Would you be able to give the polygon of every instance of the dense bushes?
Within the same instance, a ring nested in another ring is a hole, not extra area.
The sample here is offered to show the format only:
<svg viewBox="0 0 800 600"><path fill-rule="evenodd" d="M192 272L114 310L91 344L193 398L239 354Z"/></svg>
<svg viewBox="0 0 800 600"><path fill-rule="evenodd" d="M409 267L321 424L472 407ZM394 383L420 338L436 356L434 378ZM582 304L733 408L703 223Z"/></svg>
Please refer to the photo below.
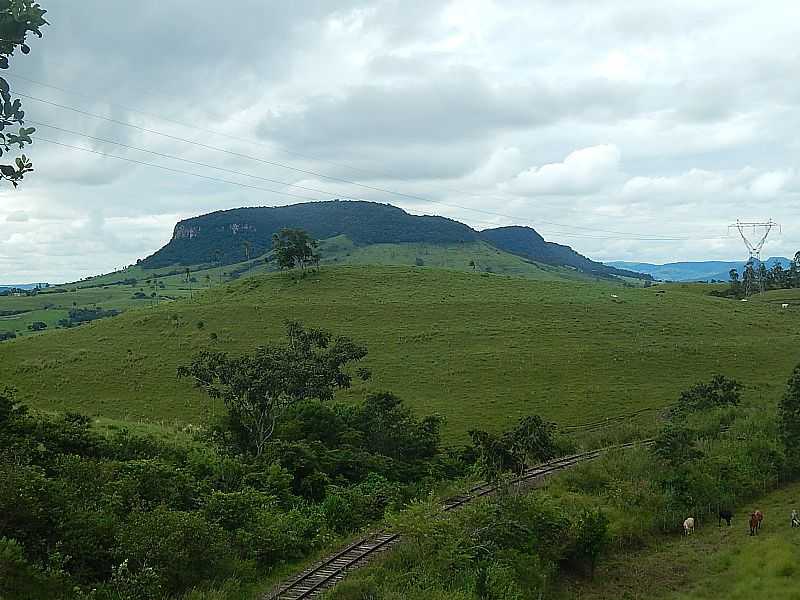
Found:
<svg viewBox="0 0 800 600"><path fill-rule="evenodd" d="M460 473L463 465L439 454L438 418L417 419L397 398L387 394L372 395L362 405L344 406L305 401L283 415L278 434L259 459L242 451L235 432L223 421L202 440L171 443L121 430L99 435L88 418L73 413L54 418L32 414L14 400L10 390L0 391L0 551L0 596L4 598L80 598L128 600L177 596L190 589L208 587L222 581L254 581L257 574L281 562L301 558L340 535L358 530L413 498L428 492L442 474Z"/></svg>
<svg viewBox="0 0 800 600"><path fill-rule="evenodd" d="M589 578L596 563L608 550L629 550L649 543L655 536L681 533L683 520L692 515L700 527L711 521L716 526L718 509L733 509L777 485L788 474L784 448L774 414L739 406L739 384L719 377L686 391L657 436L655 446L607 452L602 457L571 469L550 480L544 490L517 496L510 491L443 518L435 505L418 505L395 520L407 541L375 567L357 574L331 594L337 600L353 600L370 597L416 599L455 598L532 599L548 597L558 585L557 579L570 571ZM791 380L784 404L791 404L797 378ZM510 450L514 444L499 444L502 436L489 436L494 444ZM793 419L786 408L783 417ZM511 457L508 468L515 468Z"/></svg>
<svg viewBox="0 0 800 600"><path fill-rule="evenodd" d="M58 326L69 328L88 322L99 319L119 315L120 311L116 309L110 309L106 310L99 307L94 308L73 308L69 310L68 317L58 321Z"/></svg>
<svg viewBox="0 0 800 600"><path fill-rule="evenodd" d="M440 517L436 504L418 504L395 517L394 526L404 534L404 543L384 560L378 573L359 573L348 583L335 589L330 596L336 600L354 600L367 597L403 598L413 600L436 598L503 599L540 598L550 588L561 564L572 562L577 568L590 570L592 562L605 547L604 516L602 512L574 511L549 495L515 494L506 493L487 501L473 504L447 518Z"/></svg>

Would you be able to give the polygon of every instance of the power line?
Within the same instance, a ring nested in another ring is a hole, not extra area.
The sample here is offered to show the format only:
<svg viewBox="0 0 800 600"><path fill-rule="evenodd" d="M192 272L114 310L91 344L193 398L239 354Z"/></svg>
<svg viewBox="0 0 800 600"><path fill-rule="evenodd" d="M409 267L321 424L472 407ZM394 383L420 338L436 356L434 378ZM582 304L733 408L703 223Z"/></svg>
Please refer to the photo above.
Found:
<svg viewBox="0 0 800 600"><path fill-rule="evenodd" d="M255 174L223 167L131 145L106 138L99 137L73 130L34 120L28 120L32 124L96 141L116 145L120 147L190 164L242 176L314 192L345 199L365 201L372 201L368 199L344 195L327 190L294 184L284 181L268 178ZM559 233L556 235L585 239L620 239L619 237L603 236L592 236L584 234ZM495 227L499 225L495 222L471 220L474 222ZM635 238L635 241L660 241L653 238ZM108 155L108 157L125 159L114 155ZM284 194L277 190L270 190L275 193ZM664 238L668 241L672 241L672 238ZM186 174L194 175L188 172L182 172ZM291 194L285 194L294 197L298 197Z"/></svg>
<svg viewBox="0 0 800 600"><path fill-rule="evenodd" d="M184 138L98 114L23 93L15 90L15 95L52 106L141 131L183 143L265 164L335 181L341 183L357 186L361 188L415 200L507 219L514 221L529 221L516 216L439 201L421 196L399 192L385 188L365 184L355 181L323 174L318 172L264 159ZM709 238L684 238L668 236L644 236L635 233L605 230L599 228L570 225L540 219L536 222L556 227L625 236L632 240L645 241L684 241L700 239L721 239L717 237ZM568 237L581 237L576 234ZM567 237L565 233L558 234Z"/></svg>
<svg viewBox="0 0 800 600"><path fill-rule="evenodd" d="M364 200L364 199L341 195L337 193L322 189L299 185L284 181L263 177L259 175L227 168L152 150L131 145L109 139L94 136L84 133L33 120L28 120L26 122L39 126L101 142L116 145L128 149L146 153L157 156L225 172L232 174L248 177L272 183L275 183L308 191L355 200Z"/></svg>
<svg viewBox="0 0 800 600"><path fill-rule="evenodd" d="M120 108L126 111L203 132L227 138L233 140L252 144L293 156L359 172L368 175L378 176L392 180L393 175L373 169L365 169L341 162L321 158L317 156L292 151L249 138L233 135L214 129L202 127L182 121L138 109L122 104L104 100L108 106ZM95 101L98 99L94 96L36 80L19 74L8 74L4 76L18 79L44 87L53 89L61 92ZM483 198L482 194L434 184L438 188L446 191Z"/></svg>
<svg viewBox="0 0 800 600"><path fill-rule="evenodd" d="M37 141L41 141L70 149L77 150L109 158L112 158L140 165L159 169L179 174L192 176L208 180L271 193L288 196L309 201L319 201L319 198L314 198L290 193L229 180L213 177L173 168L158 164L129 158L100 151L81 147L37 136Z"/></svg>

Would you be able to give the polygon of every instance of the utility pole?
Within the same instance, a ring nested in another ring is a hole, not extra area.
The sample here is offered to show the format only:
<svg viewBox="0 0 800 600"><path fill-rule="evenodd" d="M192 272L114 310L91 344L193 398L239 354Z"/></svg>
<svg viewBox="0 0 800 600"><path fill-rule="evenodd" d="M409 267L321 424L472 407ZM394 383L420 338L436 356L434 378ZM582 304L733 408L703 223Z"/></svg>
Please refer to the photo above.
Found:
<svg viewBox="0 0 800 600"><path fill-rule="evenodd" d="M749 296L757 291L762 294L765 290L765 282L762 273L761 252L769 234L775 228L780 229L780 225L770 218L767 222L744 222L737 219L736 223L729 226L729 229L735 227L738 231L744 243L748 250L749 256L745 269L743 280L745 287L745 295Z"/></svg>

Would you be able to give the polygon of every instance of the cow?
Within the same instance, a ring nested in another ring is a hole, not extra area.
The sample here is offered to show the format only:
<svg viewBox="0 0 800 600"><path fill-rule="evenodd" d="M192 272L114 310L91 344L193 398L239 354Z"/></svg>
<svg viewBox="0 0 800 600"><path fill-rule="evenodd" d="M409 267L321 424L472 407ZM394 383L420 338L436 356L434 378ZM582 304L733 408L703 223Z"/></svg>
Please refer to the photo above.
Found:
<svg viewBox="0 0 800 600"><path fill-rule="evenodd" d="M724 519L730 528L733 514L732 512L728 510L721 509L718 511L719 525L720 527L722 522Z"/></svg>
<svg viewBox="0 0 800 600"><path fill-rule="evenodd" d="M754 536L758 534L759 524L759 520L754 511L750 516L749 522L750 532L750 536Z"/></svg>
<svg viewBox="0 0 800 600"><path fill-rule="evenodd" d="M757 520L757 529L760 530L762 525L763 517L764 519L763 514L760 510L756 510L754 514Z"/></svg>
<svg viewBox="0 0 800 600"><path fill-rule="evenodd" d="M791 517L791 526L792 528L796 528L800 527L800 516L798 516L798 514L797 510L792 510Z"/></svg>
<svg viewBox="0 0 800 600"><path fill-rule="evenodd" d="M693 517L689 517L683 522L684 534L687 536L693 533L695 528L695 520Z"/></svg>

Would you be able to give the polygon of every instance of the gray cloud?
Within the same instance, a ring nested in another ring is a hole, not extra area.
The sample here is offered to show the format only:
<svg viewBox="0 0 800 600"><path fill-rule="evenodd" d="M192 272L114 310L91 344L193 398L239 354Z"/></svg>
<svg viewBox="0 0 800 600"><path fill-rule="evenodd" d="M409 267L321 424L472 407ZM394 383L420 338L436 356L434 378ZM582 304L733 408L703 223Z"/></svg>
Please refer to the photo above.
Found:
<svg viewBox="0 0 800 600"><path fill-rule="evenodd" d="M794 24L800 17L800 3L776 0L755 5L743 0L671 1L652 6L624 1L555 0L492 2L480 0L317 0L306 2L243 0L233 10L209 0L118 2L83 0L77 3L46 2L51 23L29 56L14 57L11 71L68 91L10 78L16 90L136 126L129 127L31 100L24 102L29 119L182 158L326 191L313 193L39 127L37 135L92 150L182 171L314 198L356 197L394 203L417 212L435 212L481 227L517 222L528 225L595 258L655 260L729 258L742 255L738 240L727 235L727 224L738 217L779 219L785 226L767 252L792 255L800 243L796 230L800 184L797 163L800 92L794 81L800 61ZM9 280L60 280L105 271L150 253L168 239L176 219L232 206L289 204L298 199L38 142L30 150L37 171L18 190L0 189L0 269ZM380 193L262 162L279 162L338 178L355 179L417 198ZM254 159L217 152L174 137L227 149ZM680 238L667 242L641 240L653 236ZM193 124L194 129L158 117Z"/></svg>

